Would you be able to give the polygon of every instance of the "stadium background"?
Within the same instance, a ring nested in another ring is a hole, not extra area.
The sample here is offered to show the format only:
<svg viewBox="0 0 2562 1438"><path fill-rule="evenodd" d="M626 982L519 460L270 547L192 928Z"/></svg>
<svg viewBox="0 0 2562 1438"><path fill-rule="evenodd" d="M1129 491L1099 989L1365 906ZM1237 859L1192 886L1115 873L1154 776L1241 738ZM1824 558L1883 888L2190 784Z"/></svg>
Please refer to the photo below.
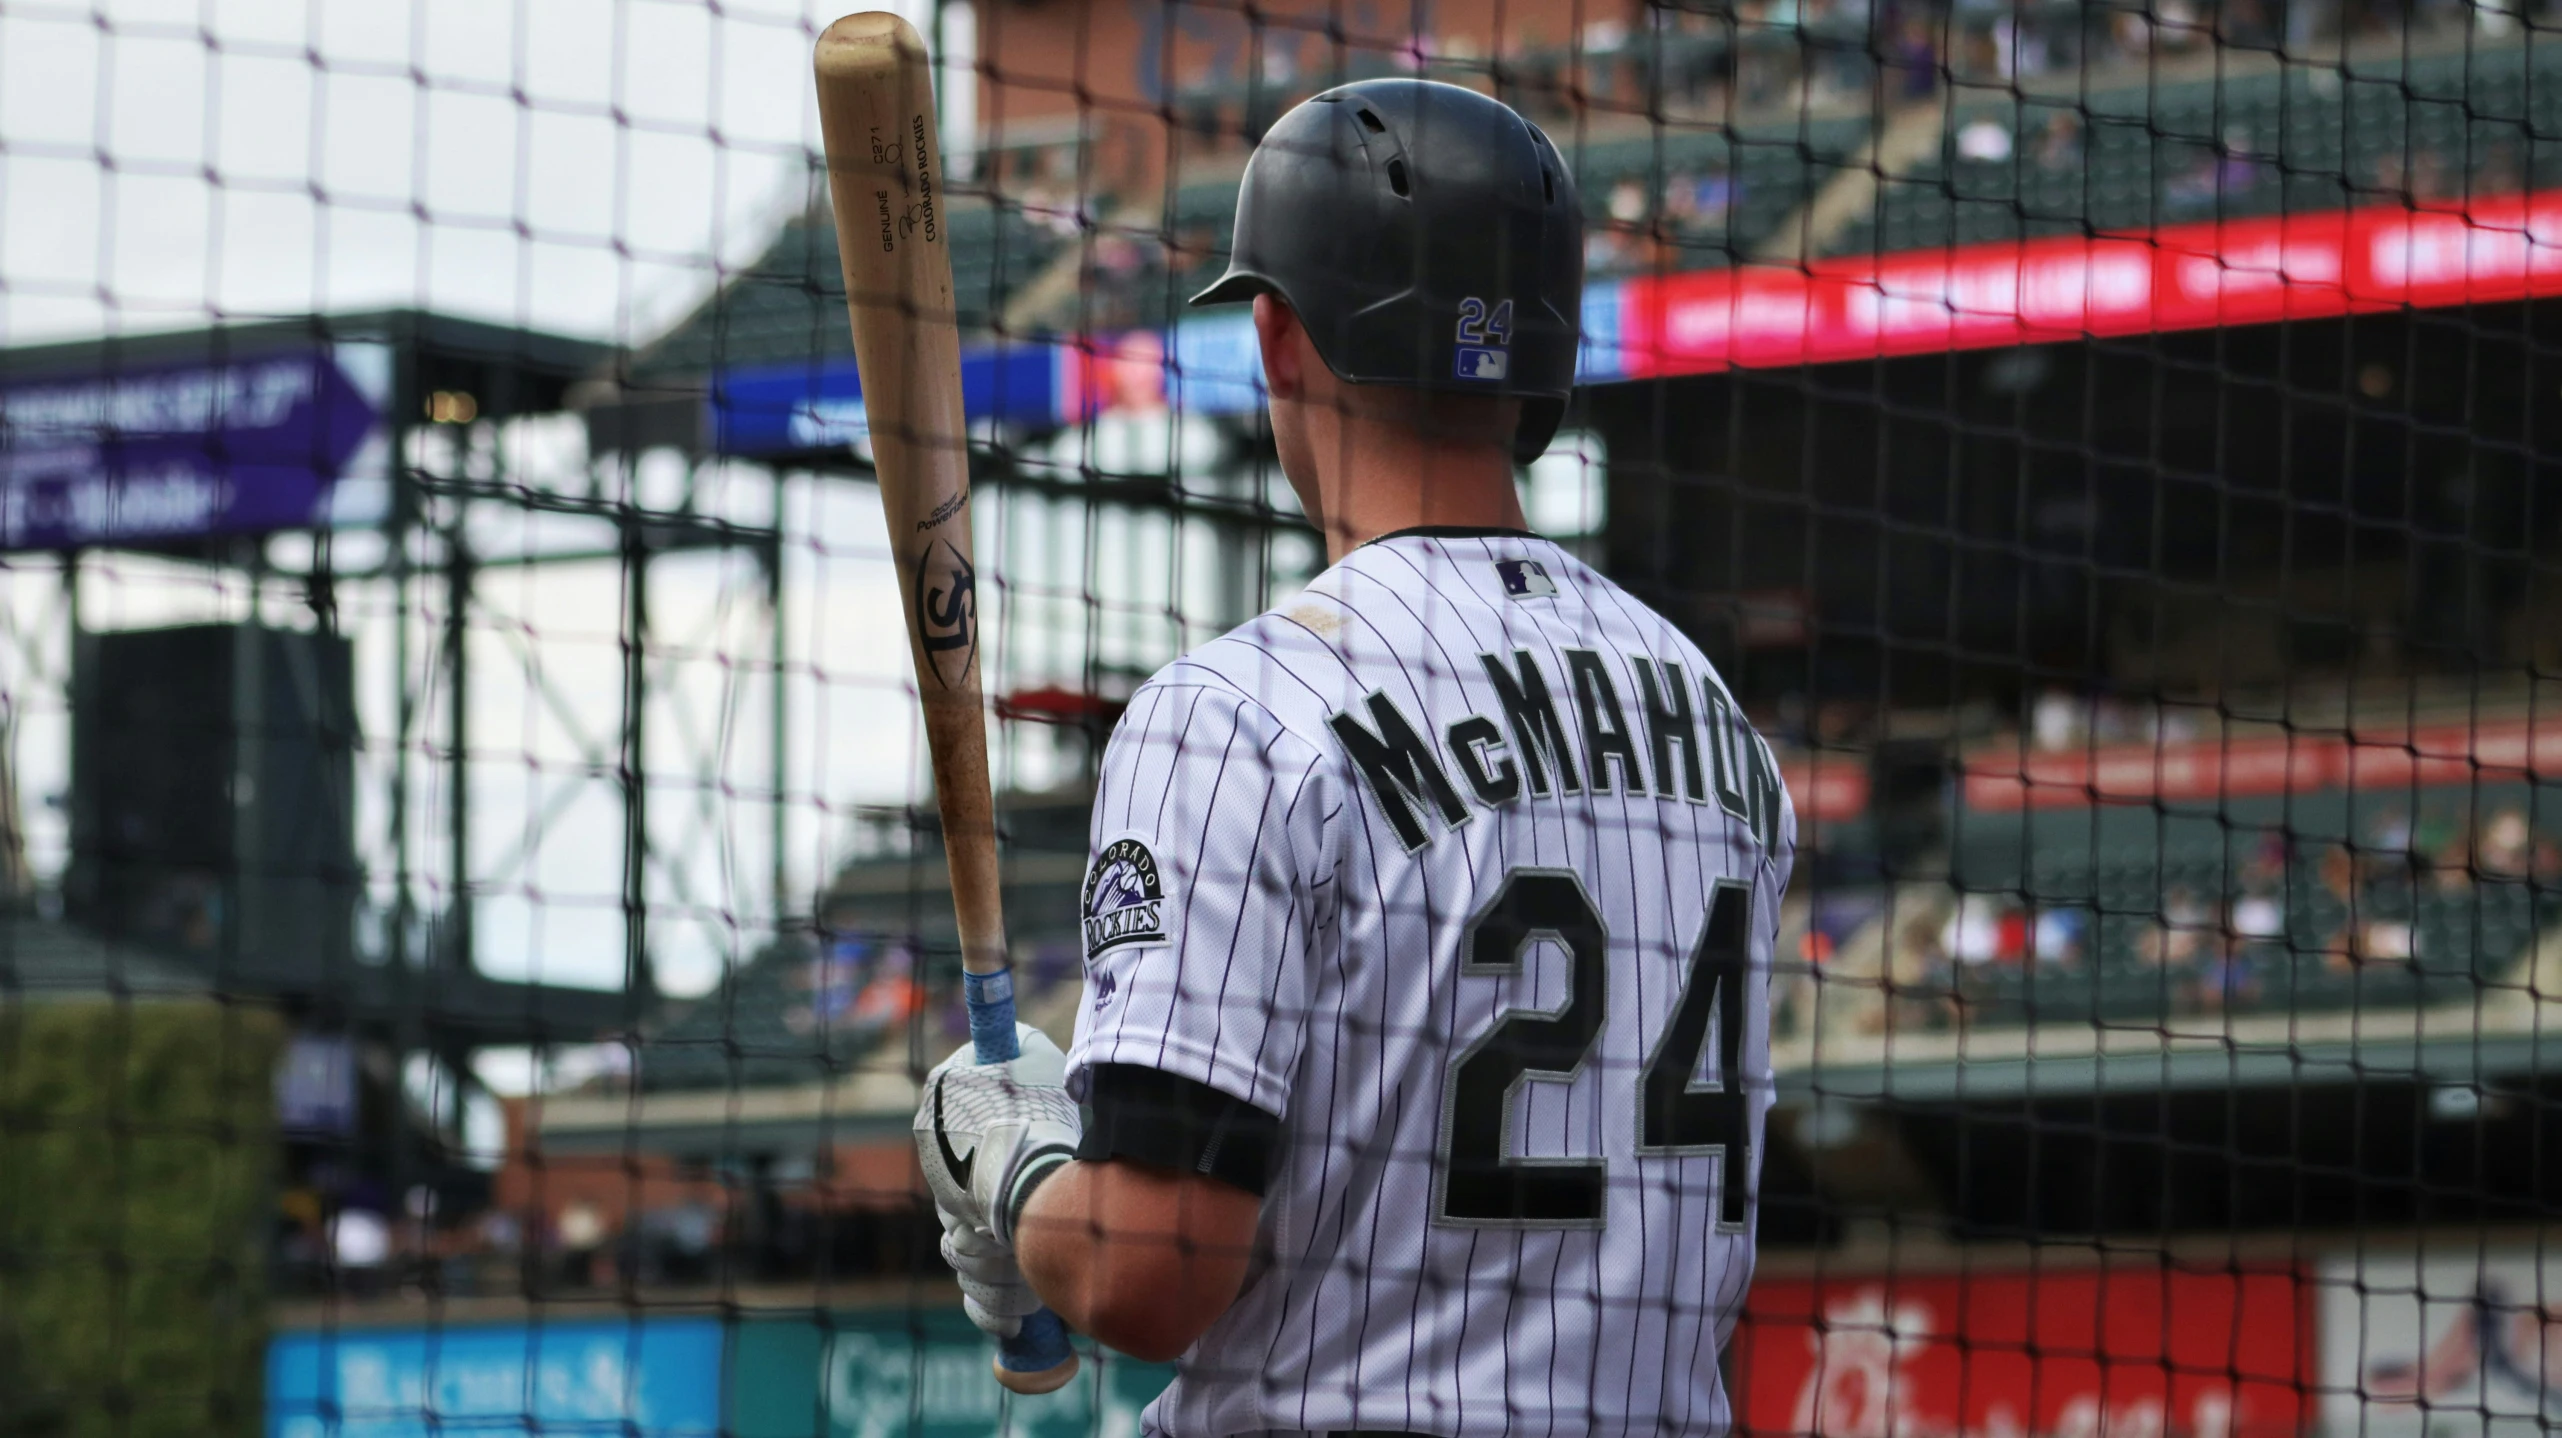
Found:
<svg viewBox="0 0 2562 1438"><path fill-rule="evenodd" d="M1771 0L1679 6L982 0L935 9L973 432L1011 923L1036 1022L1072 1023L1086 784L1120 701L1152 668L1296 588L1320 563L1259 432L1250 329L1178 302L1218 267L1249 141L1287 104L1335 80L1418 72L1492 90L1547 124L1577 170L1591 223L1583 389L1558 448L1523 478L1531 519L1663 609L1702 643L1783 757L1805 844L1773 992L1781 1093L1763 1191L1763 1273L1727 1367L1751 1432L1833 1438L2527 1434L2562 1413L2557 1082L2541 1046L2555 988L2557 562L2562 55L2540 4ZM937 1263L903 1135L920 1067L959 1040L949 926L805 92L815 12L651 2L296 12L0 4L0 683L6 684L6 916L0 916L0 1433L417 1434L454 1428L768 1434L1128 1432L1164 1370L1106 1361L1064 1396L1002 1407Z"/></svg>

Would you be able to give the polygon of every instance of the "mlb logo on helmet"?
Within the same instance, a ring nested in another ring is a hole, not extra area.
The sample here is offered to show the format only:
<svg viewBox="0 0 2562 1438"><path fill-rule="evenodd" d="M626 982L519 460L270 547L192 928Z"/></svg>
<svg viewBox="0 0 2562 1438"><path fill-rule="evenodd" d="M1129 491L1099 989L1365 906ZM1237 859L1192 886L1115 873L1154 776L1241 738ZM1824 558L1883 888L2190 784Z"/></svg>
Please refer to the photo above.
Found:
<svg viewBox="0 0 2562 1438"><path fill-rule="evenodd" d="M1501 382L1507 378L1509 356L1505 350L1487 347L1462 345L1456 349L1455 370L1458 378L1478 381Z"/></svg>
<svg viewBox="0 0 2562 1438"><path fill-rule="evenodd" d="M1559 592L1541 562L1533 560L1514 559L1497 561L1495 567L1508 598L1518 599L1553 597Z"/></svg>

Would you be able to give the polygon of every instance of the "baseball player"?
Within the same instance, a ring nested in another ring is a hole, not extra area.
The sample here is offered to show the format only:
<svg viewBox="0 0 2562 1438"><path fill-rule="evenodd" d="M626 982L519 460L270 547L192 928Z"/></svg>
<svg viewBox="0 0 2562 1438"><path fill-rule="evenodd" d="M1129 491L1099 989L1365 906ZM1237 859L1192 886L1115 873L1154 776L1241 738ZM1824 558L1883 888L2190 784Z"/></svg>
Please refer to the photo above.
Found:
<svg viewBox="0 0 2562 1438"><path fill-rule="evenodd" d="M1252 302L1279 461L1333 561L1302 594L1163 670L1135 694L1102 764L1083 899L1086 991L1070 1053L1026 1028L1019 1061L978 1068L966 1048L929 1075L917 1122L920 1154L973 1319L1002 1335L1042 1303L1107 1345L1181 1367L1143 1421L1156 1433L1723 1434L1731 1416L1717 1361L1749 1282L1768 1078L1767 975L1795 825L1774 761L1696 647L1646 606L1525 525L1513 466L1542 452L1560 423L1578 348L1582 228L1575 182L1545 134L1496 100L1440 83L1385 79L1332 89L1288 113L1259 145L1241 183L1232 266L1196 303Z"/></svg>

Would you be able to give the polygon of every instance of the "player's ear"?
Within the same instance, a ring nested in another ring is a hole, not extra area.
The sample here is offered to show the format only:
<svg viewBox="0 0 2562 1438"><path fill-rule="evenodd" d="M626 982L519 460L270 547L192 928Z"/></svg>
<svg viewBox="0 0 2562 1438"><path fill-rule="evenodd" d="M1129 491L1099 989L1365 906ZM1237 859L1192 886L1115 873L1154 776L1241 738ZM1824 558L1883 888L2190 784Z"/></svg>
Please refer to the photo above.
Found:
<svg viewBox="0 0 2562 1438"><path fill-rule="evenodd" d="M1299 324L1293 311L1277 295L1267 292L1254 296L1253 315L1262 359L1267 392L1275 399L1296 400L1304 393L1305 376L1302 370L1302 347L1295 342Z"/></svg>

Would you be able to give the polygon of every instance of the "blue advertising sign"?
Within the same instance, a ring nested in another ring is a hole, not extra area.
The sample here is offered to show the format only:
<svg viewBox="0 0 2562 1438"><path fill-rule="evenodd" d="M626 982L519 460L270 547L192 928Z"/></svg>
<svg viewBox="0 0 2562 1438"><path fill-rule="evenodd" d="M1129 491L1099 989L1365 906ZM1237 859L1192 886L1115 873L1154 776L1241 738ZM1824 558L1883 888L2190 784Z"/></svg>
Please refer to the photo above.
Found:
<svg viewBox="0 0 2562 1438"><path fill-rule="evenodd" d="M354 343L231 360L0 382L0 550L39 549L257 533L342 522L352 517L333 508L334 490L367 444L381 444L389 398L390 354L380 345Z"/></svg>
<svg viewBox="0 0 2562 1438"><path fill-rule="evenodd" d="M627 1438L714 1438L721 1430L722 1331L717 1319L680 1318L621 1321L599 1320L285 1333L270 1342L267 1366L267 1438L428 1438L459 1433L491 1435L588 1433Z"/></svg>
<svg viewBox="0 0 2562 1438"><path fill-rule="evenodd" d="M847 446L867 441L868 428L859 375L851 358L840 357L809 364L749 366L721 371L715 376L708 401L711 432L717 452L736 455L781 454ZM1060 350L1043 344L965 350L961 362L966 415L1033 424L1055 423L1058 413Z"/></svg>
<svg viewBox="0 0 2562 1438"><path fill-rule="evenodd" d="M1044 428L1122 409L1172 408L1194 416L1255 413L1264 404L1259 348L1249 311L1234 309L1186 318L1166 331L1130 331L1080 344L1019 344L965 350L962 359L964 406L970 420L994 419ZM868 445L868 425L858 373L849 357L809 364L739 367L716 375L708 402L715 449L722 454L759 456ZM1600 383L1625 377L1628 368L1621 346L1624 285L1600 282L1585 289L1577 380Z"/></svg>
<svg viewBox="0 0 2562 1438"><path fill-rule="evenodd" d="M1625 306L1625 283L1615 281L1587 284L1583 296L1580 319L1581 330L1576 377L1579 384L1602 383L1627 377L1628 362L1622 343Z"/></svg>
<svg viewBox="0 0 2562 1438"><path fill-rule="evenodd" d="M1182 319L1174 328L1166 348L1168 373L1166 391L1174 407L1185 413L1225 415L1256 412L1264 403L1259 346L1249 310L1234 308ZM1587 286L1583 297L1577 379L1581 383L1603 382L1626 376L1626 362L1621 350L1623 286L1612 281Z"/></svg>
<svg viewBox="0 0 2562 1438"><path fill-rule="evenodd" d="M1207 415L1250 414L1264 406L1260 350L1250 311L1234 308L1186 318L1173 327L1165 349L1167 374L1165 391L1173 407L1182 412ZM1588 285L1583 296L1577 382L1602 382L1625 377L1627 364L1621 351L1623 288L1618 282Z"/></svg>
<svg viewBox="0 0 2562 1438"><path fill-rule="evenodd" d="M730 1438L1136 1438L1141 1413L1169 1384L1175 1369L1085 1347L1080 1371L1068 1386L1037 1398L1010 1396L989 1376L994 1347L957 1308L835 1312L816 1322L807 1318L742 1324L736 1336Z"/></svg>
<svg viewBox="0 0 2562 1438"><path fill-rule="evenodd" d="M1173 328L1169 349L1171 374L1168 385L1177 410L1200 414L1249 414L1260 410L1264 403L1259 342L1249 309L1236 308L1183 320Z"/></svg>

